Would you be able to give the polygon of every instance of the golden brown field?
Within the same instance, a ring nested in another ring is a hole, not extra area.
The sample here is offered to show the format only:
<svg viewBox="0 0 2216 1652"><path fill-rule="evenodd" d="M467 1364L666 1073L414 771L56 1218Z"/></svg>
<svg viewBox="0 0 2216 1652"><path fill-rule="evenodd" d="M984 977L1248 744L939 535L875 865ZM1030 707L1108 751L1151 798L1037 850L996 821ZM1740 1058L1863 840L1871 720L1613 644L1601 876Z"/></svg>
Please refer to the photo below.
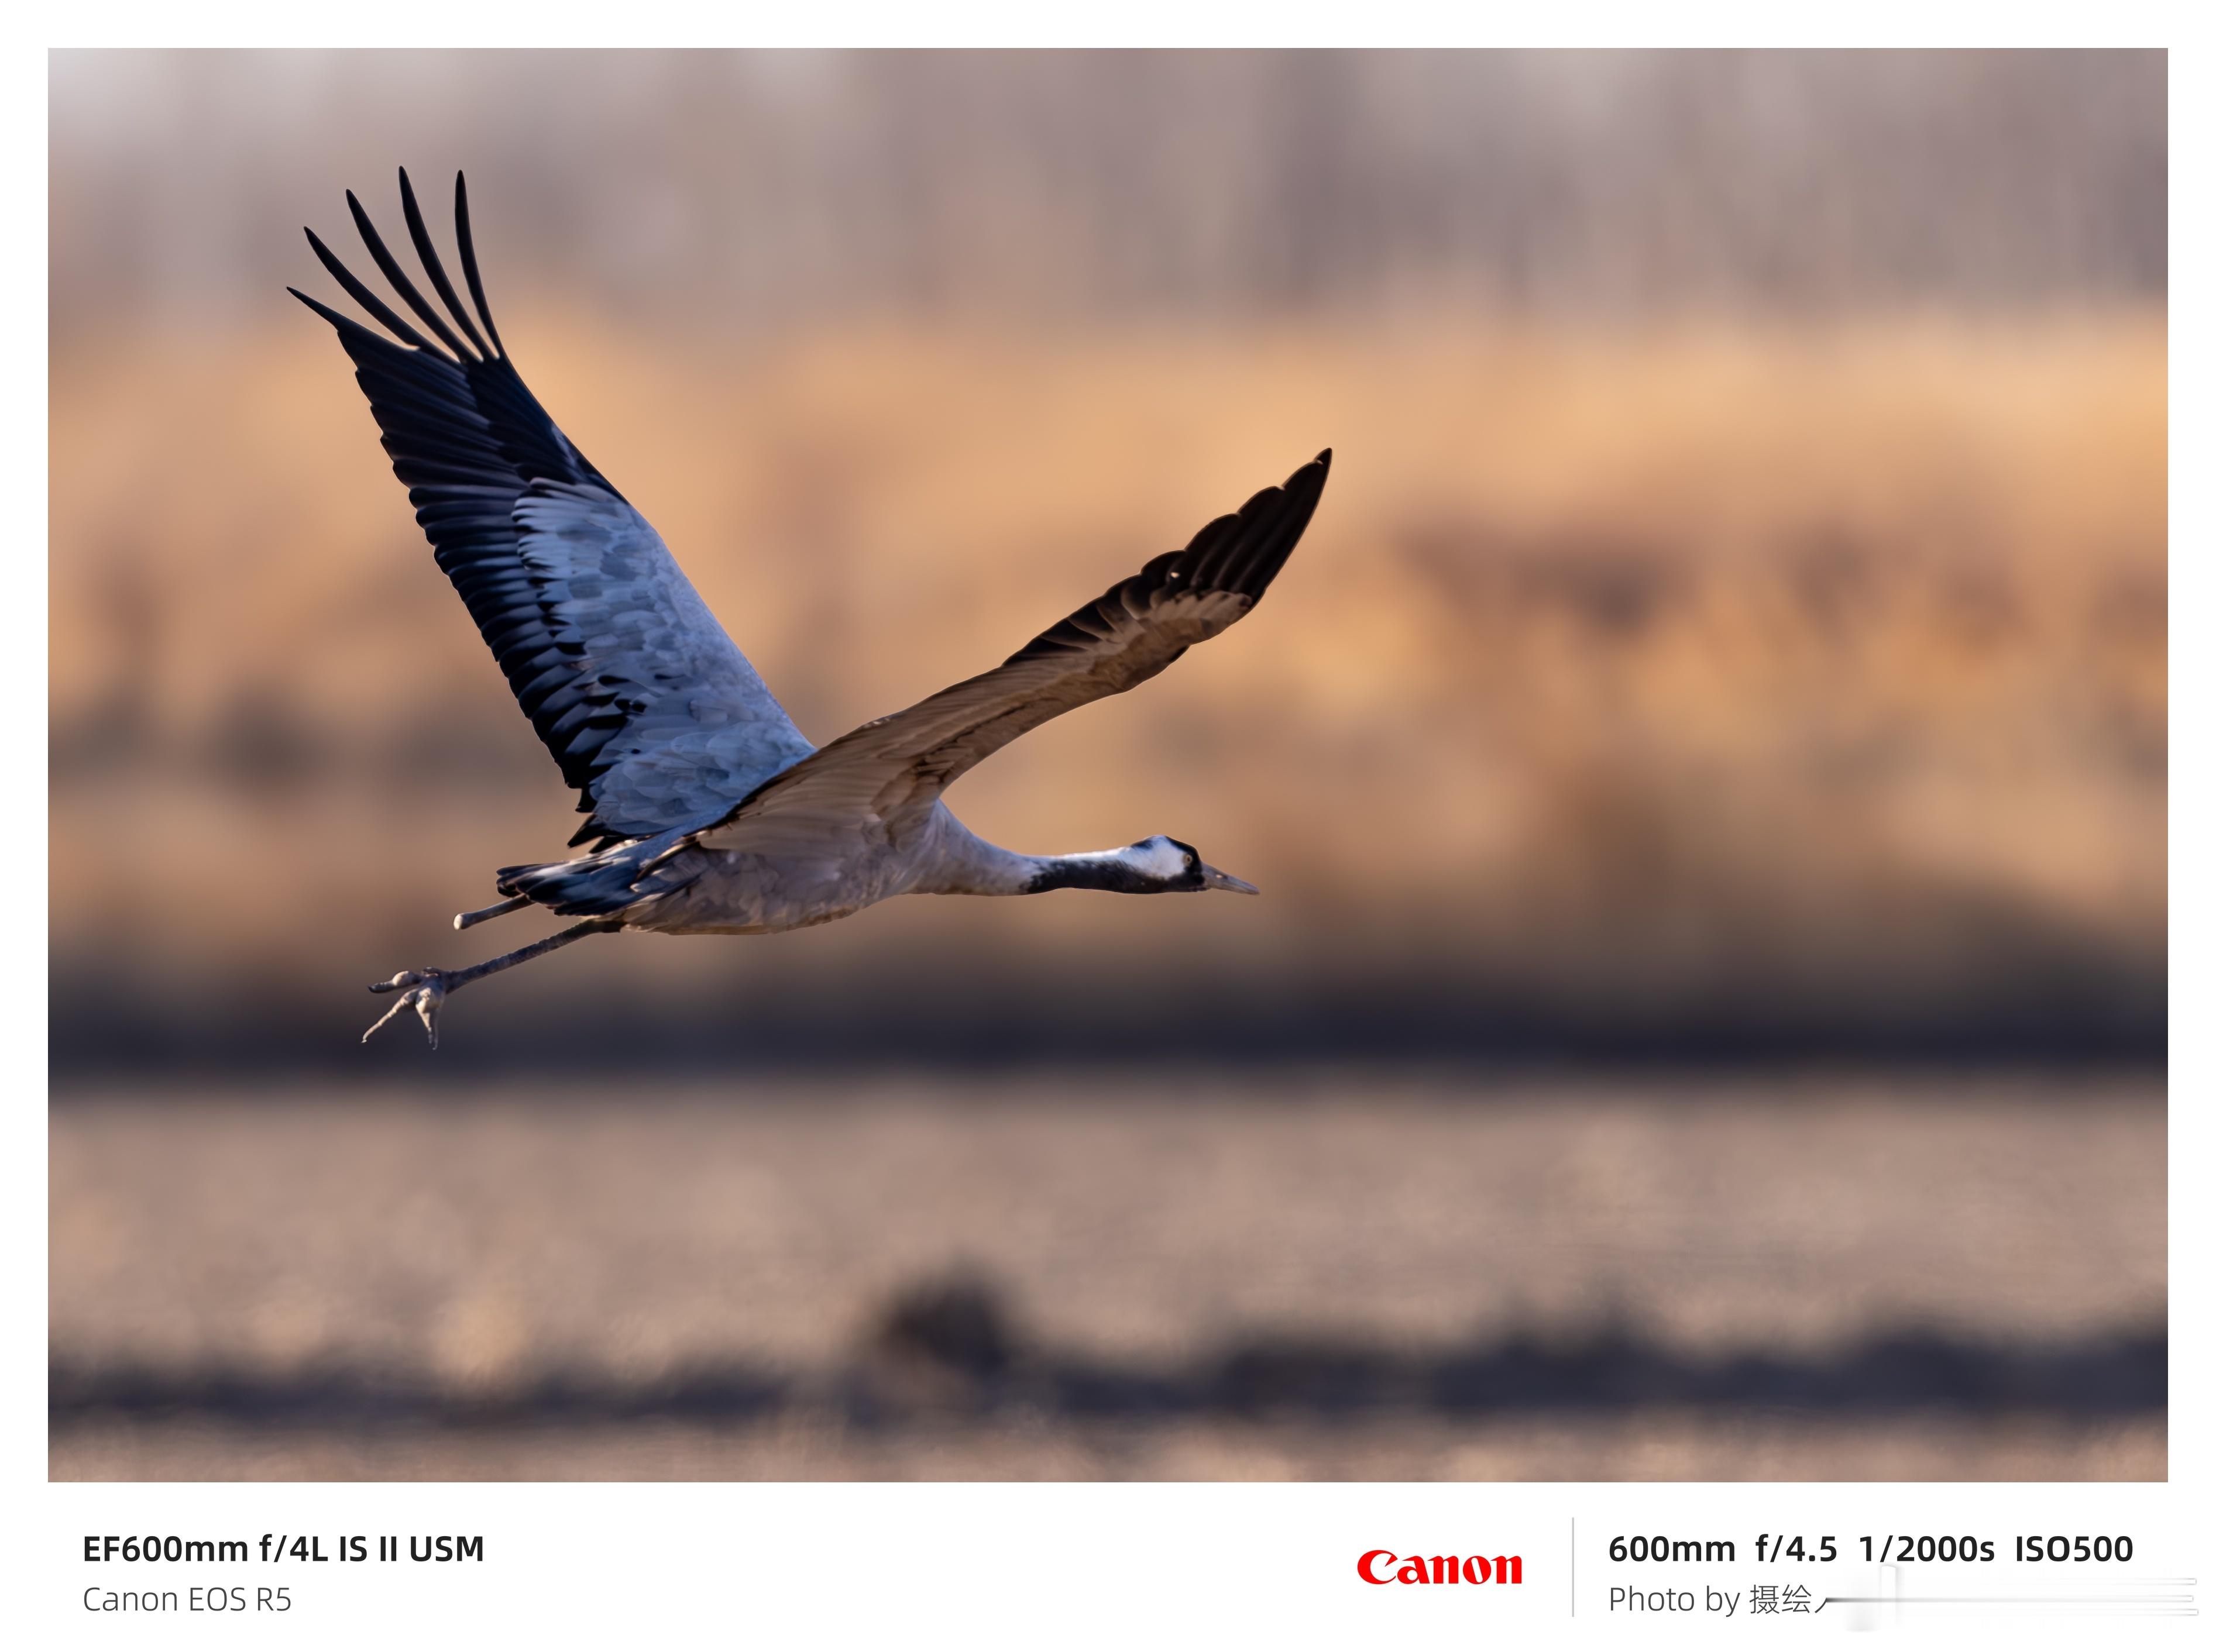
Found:
<svg viewBox="0 0 2216 1652"><path fill-rule="evenodd" d="M1327 443L1339 464L1311 536L1257 618L1144 690L1026 740L961 786L952 801L979 830L1025 848L1098 846L1171 830L1272 895L1234 914L1101 900L902 903L775 945L623 946L625 978L723 994L785 972L877 967L956 945L986 973L1105 957L1206 974L1400 967L1656 1017L1748 998L1942 1011L2054 980L2159 1005L2166 881L2165 334L2158 314L1607 329L1427 322L1047 335L885 326L752 347L524 310L503 317L510 347L542 401L657 526L806 730L819 740L971 672ZM490 867L558 851L570 806L418 537L337 350L310 316L284 315L243 333L80 339L57 351L53 384L53 941L57 966L180 1003L230 1002L244 980L323 997L409 961L455 961L446 916L484 897ZM609 969L569 954L486 994L584 990Z"/></svg>

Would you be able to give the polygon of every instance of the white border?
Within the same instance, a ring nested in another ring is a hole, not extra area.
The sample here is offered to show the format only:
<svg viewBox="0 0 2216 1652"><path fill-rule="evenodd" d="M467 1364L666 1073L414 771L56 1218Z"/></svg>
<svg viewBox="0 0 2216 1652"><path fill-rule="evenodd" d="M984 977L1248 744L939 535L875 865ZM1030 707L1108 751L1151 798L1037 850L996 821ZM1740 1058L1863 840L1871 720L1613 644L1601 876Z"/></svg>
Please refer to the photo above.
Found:
<svg viewBox="0 0 2216 1652"><path fill-rule="evenodd" d="M67 1583L85 1570L74 1548L87 1530L483 1530L493 1552L482 1571L322 1574L323 1606L291 1620L108 1620L107 1634L330 1645L386 1643L397 1630L437 1645L520 1638L560 1645L649 1632L784 1645L885 1637L982 1644L1128 1644L1138 1639L1456 1643L1503 1630L1712 1637L1713 1624L1553 1616L1547 1588L1485 1594L1369 1589L1351 1577L1354 1543L1447 1542L1450 1530L1554 1566L1573 1515L1582 1538L1616 1529L1881 1531L1892 1526L2133 1531L2165 1575L2209 1578L2209 1388L2208 1041L2186 1006L2207 992L2209 891L2198 855L2174 858L2170 1483L2154 1486L50 1486L45 1482L45 1125L44 886L12 930L0 1005L11 1067L4 1456L13 1620L46 1626L52 1645L92 1639ZM1483 14L1409 3L1214 7L1145 2L1108 9L850 6L832 15L783 9L735 16L649 3L620 13L622 44L1477 44L1841 43L1844 41L2171 44L2173 451L2209 453L2209 62L2187 8L1874 4L1826 15L1739 5L1525 7ZM14 704L46 707L45 630L28 617L33 590L44 600L45 225L46 63L42 47L10 46L0 95L10 224L26 225L3 267L15 318L5 388L12 586L21 615L8 656ZM485 45L614 43L608 9L574 5L434 6L407 0L366 18L344 9L114 5L55 20L58 44ZM2209 651L2173 648L2174 840L2209 843ZM2173 464L2171 603L2186 634L2211 623L2208 490L2197 470ZM2012 1643L2077 1644L2092 1631L2037 1621L2009 1625ZM44 849L44 814L18 807L15 832ZM10 756L44 767L44 741L24 731Z"/></svg>

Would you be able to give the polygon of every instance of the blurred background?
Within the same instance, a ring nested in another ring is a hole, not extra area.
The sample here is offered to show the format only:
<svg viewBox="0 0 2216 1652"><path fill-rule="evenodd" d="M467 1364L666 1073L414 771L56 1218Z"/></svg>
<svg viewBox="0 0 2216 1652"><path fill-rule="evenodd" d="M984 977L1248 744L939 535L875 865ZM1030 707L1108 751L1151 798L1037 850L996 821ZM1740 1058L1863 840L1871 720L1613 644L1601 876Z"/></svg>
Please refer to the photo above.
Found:
<svg viewBox="0 0 2216 1652"><path fill-rule="evenodd" d="M77 1477L2160 1477L2165 1470L2166 70L2161 53L194 53L57 52L51 76L52 1472ZM1259 617L1150 685L1019 741L950 798L981 833L1033 851L1103 847L1167 831L1267 891L1264 901L902 901L791 937L595 941L458 999L435 1058L403 1033L361 1047L372 978L505 949L449 930L502 864L560 855L574 804L429 556L336 343L282 288L338 300L298 226L358 264L342 190L398 232L395 164L409 165L441 239L463 166L490 303L520 372L567 433L652 520L805 732L819 742L976 671L1327 444L1338 464L1314 528Z"/></svg>

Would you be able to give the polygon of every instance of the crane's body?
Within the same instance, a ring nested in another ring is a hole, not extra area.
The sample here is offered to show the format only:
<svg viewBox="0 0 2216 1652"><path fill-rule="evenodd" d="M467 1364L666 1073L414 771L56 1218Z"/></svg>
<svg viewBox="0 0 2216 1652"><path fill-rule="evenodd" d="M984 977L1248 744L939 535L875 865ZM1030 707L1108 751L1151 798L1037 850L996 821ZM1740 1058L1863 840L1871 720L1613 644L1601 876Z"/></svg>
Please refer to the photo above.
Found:
<svg viewBox="0 0 2216 1652"><path fill-rule="evenodd" d="M475 319L446 274L403 170L400 190L409 236L445 314L418 292L349 192L348 203L373 261L433 338L402 318L308 232L317 257L385 334L294 292L339 332L425 533L542 740L581 795L576 857L505 868L496 877L501 901L454 920L459 929L532 906L579 920L546 938L463 970L407 969L370 990L402 995L365 1039L404 1010L415 1010L435 1047L440 1008L459 986L594 934L628 930L670 934L766 934L826 924L902 894L1020 895L1075 887L1134 894L1255 890L1166 836L1089 854L1031 856L990 844L961 825L939 795L979 760L1062 711L1136 686L1251 611L1300 539L1328 476L1329 451L1058 623L998 666L817 748L806 740L692 586L654 530L545 415L508 360L486 305L459 176L455 230Z"/></svg>
<svg viewBox="0 0 2216 1652"><path fill-rule="evenodd" d="M942 802L935 805L914 832L898 841L856 833L836 859L759 853L687 844L661 869L671 886L668 894L649 894L623 909L626 928L673 934L765 934L813 926L842 918L888 899L909 894L1013 895L1035 892L1031 886L1067 862L1119 865L1115 851L1100 857L1031 857L1001 849L972 834Z"/></svg>

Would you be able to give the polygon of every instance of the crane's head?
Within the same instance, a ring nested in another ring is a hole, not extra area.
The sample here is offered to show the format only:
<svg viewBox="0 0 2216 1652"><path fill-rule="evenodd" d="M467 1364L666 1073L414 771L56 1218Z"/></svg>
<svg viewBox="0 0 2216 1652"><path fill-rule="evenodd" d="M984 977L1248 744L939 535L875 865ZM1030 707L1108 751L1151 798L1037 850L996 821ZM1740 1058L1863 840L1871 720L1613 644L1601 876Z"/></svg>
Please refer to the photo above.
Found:
<svg viewBox="0 0 2216 1652"><path fill-rule="evenodd" d="M1197 892L1205 890L1221 890L1252 895L1260 894L1254 886L1205 863L1192 845L1164 835L1156 835L1116 852L1118 859L1148 885L1145 892Z"/></svg>
<svg viewBox="0 0 2216 1652"><path fill-rule="evenodd" d="M1037 868L1023 887L1023 894L1076 888L1127 894L1150 894L1217 889L1250 894L1260 893L1253 886L1206 864L1190 844L1159 834L1120 849L1047 857L1033 863Z"/></svg>

